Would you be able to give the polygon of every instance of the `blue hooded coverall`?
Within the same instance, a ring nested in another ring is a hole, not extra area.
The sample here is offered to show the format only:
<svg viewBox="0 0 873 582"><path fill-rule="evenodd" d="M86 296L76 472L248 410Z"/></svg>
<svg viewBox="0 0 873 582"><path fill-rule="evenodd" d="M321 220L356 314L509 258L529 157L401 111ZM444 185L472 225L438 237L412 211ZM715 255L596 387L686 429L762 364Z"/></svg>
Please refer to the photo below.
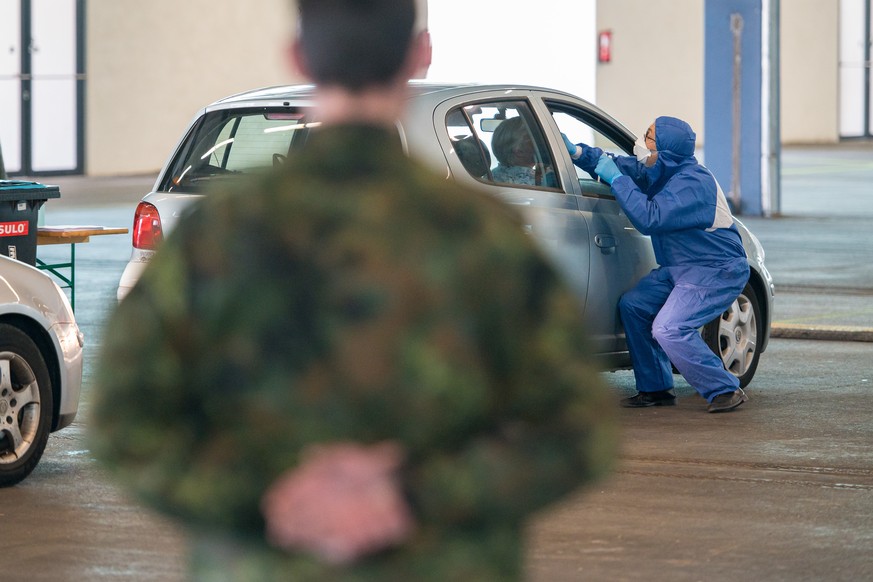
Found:
<svg viewBox="0 0 873 582"><path fill-rule="evenodd" d="M738 378L724 369L721 359L712 352L697 330L724 312L739 295L749 278L748 260L724 195L713 175L694 158L696 135L686 122L672 117L658 117L655 123L657 162L649 168L634 157L615 157L614 162L622 173L610 184L616 199L638 231L651 237L658 266L621 297L619 304L638 391L645 392L673 389L672 364L699 393L710 402L718 395L733 392L739 388ZM581 144L583 152L575 164L592 175L603 150Z"/></svg>

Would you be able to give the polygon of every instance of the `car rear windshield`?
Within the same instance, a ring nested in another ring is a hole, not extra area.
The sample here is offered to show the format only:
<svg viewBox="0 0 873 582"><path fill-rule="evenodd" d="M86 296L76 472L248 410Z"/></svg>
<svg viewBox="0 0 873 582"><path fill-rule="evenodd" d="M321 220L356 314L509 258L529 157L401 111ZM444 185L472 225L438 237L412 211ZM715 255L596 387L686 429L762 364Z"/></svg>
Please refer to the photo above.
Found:
<svg viewBox="0 0 873 582"><path fill-rule="evenodd" d="M260 172L282 164L297 149L305 143L310 128L318 124L307 122L307 110L299 108L263 109L265 108L224 110L206 113L192 127L179 148L161 185L161 191L201 191L205 185L223 178Z"/></svg>

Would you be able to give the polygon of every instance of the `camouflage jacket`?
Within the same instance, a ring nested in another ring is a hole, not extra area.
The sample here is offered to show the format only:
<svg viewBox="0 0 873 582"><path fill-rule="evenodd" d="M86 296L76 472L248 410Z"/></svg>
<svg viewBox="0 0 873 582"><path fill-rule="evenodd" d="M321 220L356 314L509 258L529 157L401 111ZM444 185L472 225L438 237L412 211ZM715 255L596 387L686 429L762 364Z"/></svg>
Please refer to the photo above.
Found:
<svg viewBox="0 0 873 582"><path fill-rule="evenodd" d="M94 454L145 502L177 518L202 535L194 560L198 579L389 580L505 580L520 577L520 527L527 516L605 471L614 453L613 423L593 358L586 346L577 301L545 261L509 206L436 176L405 155L396 134L372 127L344 126L314 131L303 151L277 173L206 196L177 226L107 325L94 393L91 440ZM301 449L311 443L350 440L367 443L393 439L409 451L403 481L420 528L406 546L359 561L352 569L334 570L306 556L282 553L267 546L258 501L270 482L296 463Z"/></svg>

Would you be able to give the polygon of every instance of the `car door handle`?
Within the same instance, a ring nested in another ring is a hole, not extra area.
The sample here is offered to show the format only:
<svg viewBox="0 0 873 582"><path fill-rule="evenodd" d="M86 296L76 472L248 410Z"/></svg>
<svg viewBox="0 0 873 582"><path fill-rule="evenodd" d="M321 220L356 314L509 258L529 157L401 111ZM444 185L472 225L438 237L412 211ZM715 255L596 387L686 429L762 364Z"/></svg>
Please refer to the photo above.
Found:
<svg viewBox="0 0 873 582"><path fill-rule="evenodd" d="M617 241L615 236L599 234L594 236L594 242L601 250L602 254L610 254L614 253L617 245Z"/></svg>

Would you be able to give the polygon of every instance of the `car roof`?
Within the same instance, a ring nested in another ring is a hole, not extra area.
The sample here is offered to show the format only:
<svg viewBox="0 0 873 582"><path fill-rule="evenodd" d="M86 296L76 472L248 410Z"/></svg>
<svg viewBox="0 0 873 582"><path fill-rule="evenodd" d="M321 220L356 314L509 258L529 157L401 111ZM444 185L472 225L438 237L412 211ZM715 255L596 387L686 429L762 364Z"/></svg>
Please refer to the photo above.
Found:
<svg viewBox="0 0 873 582"><path fill-rule="evenodd" d="M206 110L265 105L281 101L311 102L315 95L315 86L309 84L275 86L246 91L223 98L208 106ZM514 90L519 91L537 91L561 94L578 99L578 97L562 91L544 87L530 85L502 84L450 83L425 81L411 81L409 85L412 99L426 95L437 95L444 99L481 92Z"/></svg>
<svg viewBox="0 0 873 582"><path fill-rule="evenodd" d="M509 94L513 92L529 92L547 93L553 96L561 96L584 103L591 112L617 126L625 132L632 142L635 135L607 113L591 102L564 91L542 86L519 84L489 84L422 81L409 81L411 92L410 99L427 108L440 102L458 97L469 97L475 94L498 92ZM207 106L198 113L197 117L207 112L218 110L242 108L277 107L300 106L305 107L315 105L315 86L311 84L297 84L266 87L247 91L225 97Z"/></svg>

